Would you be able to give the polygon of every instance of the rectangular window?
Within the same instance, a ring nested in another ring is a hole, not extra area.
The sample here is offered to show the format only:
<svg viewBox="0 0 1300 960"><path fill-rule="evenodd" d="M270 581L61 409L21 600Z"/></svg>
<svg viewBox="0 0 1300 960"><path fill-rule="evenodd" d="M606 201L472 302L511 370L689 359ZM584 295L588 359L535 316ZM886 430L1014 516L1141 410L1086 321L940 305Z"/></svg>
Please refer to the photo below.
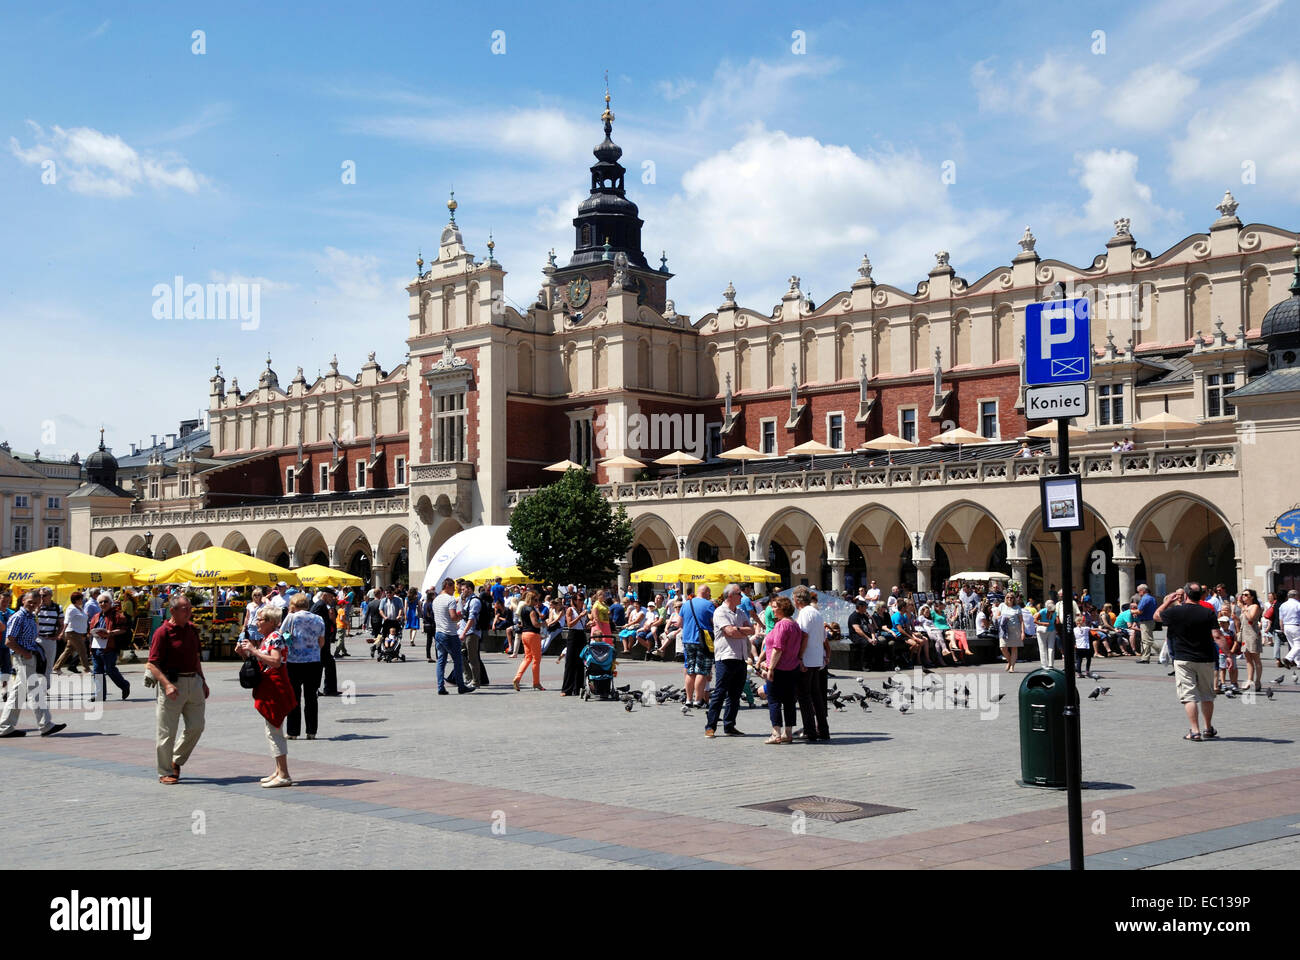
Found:
<svg viewBox="0 0 1300 960"><path fill-rule="evenodd" d="M594 433L593 420L589 418L571 419L570 426L570 460L586 467L591 467L593 463L594 451Z"/></svg>
<svg viewBox="0 0 1300 960"><path fill-rule="evenodd" d="M717 423L707 424L706 433L706 452L705 459L712 460L718 458L722 451L721 440L721 424Z"/></svg>
<svg viewBox="0 0 1300 960"><path fill-rule="evenodd" d="M61 508L61 498L57 496L49 496L47 499L47 510L57 510Z"/></svg>
<svg viewBox="0 0 1300 960"><path fill-rule="evenodd" d="M1236 388L1235 379L1235 373L1225 373L1223 374L1209 374L1206 378L1206 416L1209 418L1232 415L1234 411L1233 405L1224 398Z"/></svg>
<svg viewBox="0 0 1300 960"><path fill-rule="evenodd" d="M58 526L48 526L46 532L46 547L57 547L62 546L61 533L62 535L62 528Z"/></svg>
<svg viewBox="0 0 1300 960"><path fill-rule="evenodd" d="M1123 384L1103 384L1098 386L1098 404L1097 419L1100 426L1122 425L1124 421L1123 398Z"/></svg>
<svg viewBox="0 0 1300 960"><path fill-rule="evenodd" d="M827 423L827 445L838 450L844 449L844 416L839 413L828 414Z"/></svg>
<svg viewBox="0 0 1300 960"><path fill-rule="evenodd" d="M25 525L16 525L13 529L13 551L16 553L26 552L29 548L29 528Z"/></svg>
<svg viewBox="0 0 1300 960"><path fill-rule="evenodd" d="M159 480L157 476L152 476L149 478L148 491L148 495L149 499L159 499Z"/></svg>
<svg viewBox="0 0 1300 960"><path fill-rule="evenodd" d="M329 464L323 463L319 465L319 483L317 492L322 493L329 491Z"/></svg>
<svg viewBox="0 0 1300 960"><path fill-rule="evenodd" d="M363 459L356 461L356 490L362 490L366 489L366 463Z"/></svg>
<svg viewBox="0 0 1300 960"><path fill-rule="evenodd" d="M769 419L761 421L760 427L761 431L760 448L760 452L766 455L773 456L777 455L776 426L775 420Z"/></svg>
<svg viewBox="0 0 1300 960"><path fill-rule="evenodd" d="M403 456L397 456L394 461L394 482L396 486L403 486L407 483L406 476L406 458Z"/></svg>
<svg viewBox="0 0 1300 960"><path fill-rule="evenodd" d="M179 477L178 485L179 487L179 497L186 497L190 496L190 477L187 473Z"/></svg>
<svg viewBox="0 0 1300 960"><path fill-rule="evenodd" d="M980 435L990 440L998 438L997 400L980 401Z"/></svg>
<svg viewBox="0 0 1300 960"><path fill-rule="evenodd" d="M899 409L900 438L912 442L916 442L917 436L917 410L914 406Z"/></svg>
<svg viewBox="0 0 1300 960"><path fill-rule="evenodd" d="M287 467L285 475L285 494L295 494L295 490L296 470L292 467Z"/></svg>
<svg viewBox="0 0 1300 960"><path fill-rule="evenodd" d="M25 495L15 495L14 500L14 507L18 509L27 509L29 506L29 498Z"/></svg>
<svg viewBox="0 0 1300 960"><path fill-rule="evenodd" d="M459 462L467 460L466 435L466 398L464 393L437 394L434 398L434 458L436 462Z"/></svg>

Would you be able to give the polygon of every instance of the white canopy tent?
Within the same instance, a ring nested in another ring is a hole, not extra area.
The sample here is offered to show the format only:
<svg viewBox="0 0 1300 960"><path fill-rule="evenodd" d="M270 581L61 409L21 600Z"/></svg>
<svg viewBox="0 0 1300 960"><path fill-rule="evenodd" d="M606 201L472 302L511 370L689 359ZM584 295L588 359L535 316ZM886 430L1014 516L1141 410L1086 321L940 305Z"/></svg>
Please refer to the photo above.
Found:
<svg viewBox="0 0 1300 960"><path fill-rule="evenodd" d="M422 592L432 589L440 590L442 581L446 577L456 578L492 565L509 566L518 563L518 558L507 542L508 525L494 526L478 526L459 532L450 538L436 551L427 568L422 586Z"/></svg>

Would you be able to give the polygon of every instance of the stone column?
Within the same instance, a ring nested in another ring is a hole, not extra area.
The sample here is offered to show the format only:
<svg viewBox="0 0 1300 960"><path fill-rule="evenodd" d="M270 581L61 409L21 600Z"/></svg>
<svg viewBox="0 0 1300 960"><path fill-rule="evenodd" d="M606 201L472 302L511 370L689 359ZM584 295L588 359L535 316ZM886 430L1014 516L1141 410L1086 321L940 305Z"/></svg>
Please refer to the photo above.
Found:
<svg viewBox="0 0 1300 960"><path fill-rule="evenodd" d="M832 582L831 586L833 591L840 594L844 593L845 587L845 575L848 559L832 558L828 560L831 569Z"/></svg>
<svg viewBox="0 0 1300 960"><path fill-rule="evenodd" d="M338 561L336 546L332 545L327 545L328 557L328 564L331 568L335 568Z"/></svg>
<svg viewBox="0 0 1300 960"><path fill-rule="evenodd" d="M300 566L296 553L296 549L291 547L288 552L289 558L289 567L292 569Z"/></svg>
<svg viewBox="0 0 1300 960"><path fill-rule="evenodd" d="M1112 561L1118 569L1118 602L1122 607L1126 607L1131 597L1135 594L1136 586L1135 574L1138 558L1115 557Z"/></svg>
<svg viewBox="0 0 1300 960"><path fill-rule="evenodd" d="M616 561L618 569L617 576L618 591L620 595L625 595L630 585L631 561L627 558L623 558Z"/></svg>
<svg viewBox="0 0 1300 960"><path fill-rule="evenodd" d="M1022 593L1027 596L1029 588L1028 581L1028 576L1029 558L1009 558L1008 561L1012 571L1012 578L1021 584Z"/></svg>
<svg viewBox="0 0 1300 960"><path fill-rule="evenodd" d="M933 563L933 559L916 559L913 562L917 572L917 592L930 592L930 576Z"/></svg>
<svg viewBox="0 0 1300 960"><path fill-rule="evenodd" d="M388 586L387 575L387 565L372 558L371 569L371 586L376 589Z"/></svg>

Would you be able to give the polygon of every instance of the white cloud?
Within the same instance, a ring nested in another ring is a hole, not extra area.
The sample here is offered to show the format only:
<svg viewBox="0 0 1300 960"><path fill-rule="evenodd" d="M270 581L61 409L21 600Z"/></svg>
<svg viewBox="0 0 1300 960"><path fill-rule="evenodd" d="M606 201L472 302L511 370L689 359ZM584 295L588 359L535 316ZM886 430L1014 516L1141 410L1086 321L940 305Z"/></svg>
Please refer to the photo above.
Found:
<svg viewBox="0 0 1300 960"><path fill-rule="evenodd" d="M1174 214L1158 206L1154 201L1151 188L1137 179L1138 157L1130 151L1112 149L1091 151L1075 155L1075 161L1080 167L1079 183L1088 193L1081 217L1067 219L1060 227L1062 233L1077 230L1101 230L1112 227L1116 219L1127 216L1131 221L1132 231L1136 234L1153 227L1156 223L1174 218Z"/></svg>
<svg viewBox="0 0 1300 960"><path fill-rule="evenodd" d="M508 152L522 156L541 156L551 160L571 160L594 145L592 124L580 124L561 110L543 107L503 111L461 110L430 116L383 116L364 118L353 122L352 127L359 132L432 144L444 149L453 148L474 151Z"/></svg>
<svg viewBox="0 0 1300 960"><path fill-rule="evenodd" d="M696 82L691 79L682 79L678 80L662 80L656 86L666 100L671 102L681 98L695 88Z"/></svg>
<svg viewBox="0 0 1300 960"><path fill-rule="evenodd" d="M641 209L647 224L645 243L650 252L666 246L671 267L688 267L672 284L678 308L697 317L715 308L728 281L735 282L741 303L765 313L786 289L785 278L798 273L816 300L848 286L863 252L871 253L877 280L910 289L933 267L935 250L949 249L959 270L963 255L980 264L981 246L1004 217L994 210L958 210L942 182L940 165L909 152L856 153L850 148L754 126L739 142L696 163L683 177L681 191L663 205L649 203Z"/></svg>
<svg viewBox="0 0 1300 960"><path fill-rule="evenodd" d="M697 103L688 110L688 122L692 127L746 125L756 122L783 108L794 93L796 81L806 78L825 76L836 71L840 65L839 59L799 56L771 62L755 58L740 66L723 59Z"/></svg>
<svg viewBox="0 0 1300 960"><path fill-rule="evenodd" d="M1184 136L1170 144L1170 175L1174 180L1208 182L1218 187L1235 187L1242 182L1243 163L1253 164L1258 186L1300 197L1300 66L1289 64L1271 73L1263 74L1226 94L1217 104L1197 111L1189 120Z"/></svg>
<svg viewBox="0 0 1300 960"><path fill-rule="evenodd" d="M173 156L159 157L138 152L119 137L86 127L77 127L66 130L56 125L48 135L37 123L27 121L36 143L30 148L23 148L17 138L10 137L10 150L16 158L28 165L40 165L53 160L57 183L66 183L73 192L96 196L121 197L133 195L136 187L146 184L155 188L174 188L193 194L208 181Z"/></svg>
<svg viewBox="0 0 1300 960"><path fill-rule="evenodd" d="M1120 125L1134 129L1150 131L1166 127L1182 114L1185 103L1200 85L1196 79L1175 68L1159 64L1150 64L1134 72L1122 86L1109 95L1106 115Z"/></svg>

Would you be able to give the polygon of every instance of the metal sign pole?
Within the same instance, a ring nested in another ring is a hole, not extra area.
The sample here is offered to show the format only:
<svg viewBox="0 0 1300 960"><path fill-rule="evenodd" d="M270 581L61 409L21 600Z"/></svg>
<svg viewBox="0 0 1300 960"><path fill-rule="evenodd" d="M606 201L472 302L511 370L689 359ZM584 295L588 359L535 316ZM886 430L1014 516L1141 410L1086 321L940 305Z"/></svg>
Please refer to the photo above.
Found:
<svg viewBox="0 0 1300 960"><path fill-rule="evenodd" d="M1079 699L1076 681L1076 668L1073 607L1073 587L1072 530L1062 530L1059 534L1061 542L1063 608L1061 614L1064 635L1062 643L1065 663L1066 685L1066 705L1064 711L1064 724L1066 743L1066 775L1070 860L1071 870L1082 871L1084 866L1081 789L1081 741ZM1070 475L1069 456L1068 418L1059 418L1058 423L1058 476ZM1082 502L1077 507L1082 517Z"/></svg>

